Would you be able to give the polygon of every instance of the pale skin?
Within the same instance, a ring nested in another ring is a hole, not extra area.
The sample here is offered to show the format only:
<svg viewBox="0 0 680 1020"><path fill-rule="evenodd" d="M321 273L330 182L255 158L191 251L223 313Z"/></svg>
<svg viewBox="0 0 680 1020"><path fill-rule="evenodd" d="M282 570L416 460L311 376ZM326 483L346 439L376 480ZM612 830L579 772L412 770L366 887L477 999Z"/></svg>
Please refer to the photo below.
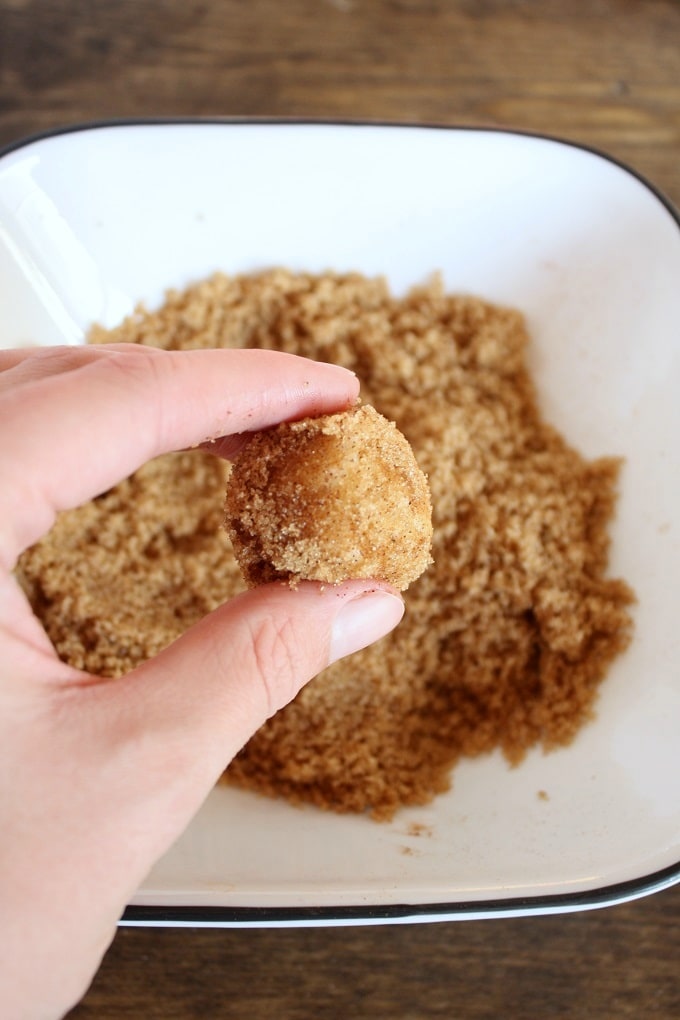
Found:
<svg viewBox="0 0 680 1020"><path fill-rule="evenodd" d="M154 456L207 443L218 456L235 456L246 434L286 420L347 409L357 398L358 380L343 369L265 350L168 352L125 345L0 352L0 1015L23 1020L61 1017L82 997L115 933L118 918L151 867L183 831L226 766L255 730L329 663L376 640L400 622L403 601L389 586L373 581L351 581L334 589L306 583L294 591L283 585L268 585L241 595L205 618L167 649L126 677L113 681L88 675L61 662L12 574L19 554L49 530L58 511L77 506L112 486Z"/></svg>

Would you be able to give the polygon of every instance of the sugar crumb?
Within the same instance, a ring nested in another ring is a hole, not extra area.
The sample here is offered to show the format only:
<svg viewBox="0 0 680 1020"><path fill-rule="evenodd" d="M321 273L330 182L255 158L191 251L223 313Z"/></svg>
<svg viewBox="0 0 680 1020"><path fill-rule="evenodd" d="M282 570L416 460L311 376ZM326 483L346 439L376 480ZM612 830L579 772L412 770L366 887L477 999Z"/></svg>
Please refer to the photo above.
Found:
<svg viewBox="0 0 680 1020"><path fill-rule="evenodd" d="M421 823L413 822L408 825L408 835L414 837L419 837L423 836L430 837L433 835L433 831L432 827Z"/></svg>

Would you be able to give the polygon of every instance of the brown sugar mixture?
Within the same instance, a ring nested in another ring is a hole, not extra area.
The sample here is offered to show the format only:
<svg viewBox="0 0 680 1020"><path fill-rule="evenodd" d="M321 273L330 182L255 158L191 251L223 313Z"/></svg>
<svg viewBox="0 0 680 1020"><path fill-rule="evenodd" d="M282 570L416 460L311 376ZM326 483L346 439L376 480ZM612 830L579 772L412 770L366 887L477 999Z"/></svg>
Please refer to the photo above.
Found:
<svg viewBox="0 0 680 1020"><path fill-rule="evenodd" d="M433 507L433 565L407 590L405 619L391 636L328 669L253 737L227 771L227 779L245 787L342 811L368 811L384 819L402 804L421 804L448 787L451 767L459 757L501 748L514 763L535 743L548 748L567 743L591 716L597 690L612 660L629 643L631 591L623 581L607 578L608 524L614 508L618 460L586 461L542 420L525 362L527 338L521 315L477 300L446 295L437 281L395 299L383 281L353 274L313 276L278 270L254 276L217 276L181 292L171 292L158 312L138 311L115 330L93 329L93 342L127 341L174 349L214 346L275 348L348 366L362 379L362 397L403 431L429 481ZM190 452L161 457L85 507L62 514L51 533L22 557L18 572L35 609L63 659L108 677L121 674L158 650L243 586L221 518L229 466L205 454Z"/></svg>

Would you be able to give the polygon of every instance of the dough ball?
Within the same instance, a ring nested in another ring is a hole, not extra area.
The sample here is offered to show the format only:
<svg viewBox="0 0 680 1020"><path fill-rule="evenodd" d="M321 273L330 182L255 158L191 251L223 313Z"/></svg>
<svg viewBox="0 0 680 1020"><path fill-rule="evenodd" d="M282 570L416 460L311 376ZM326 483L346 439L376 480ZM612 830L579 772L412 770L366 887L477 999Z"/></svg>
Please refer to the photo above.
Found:
<svg viewBox="0 0 680 1020"><path fill-rule="evenodd" d="M305 579L336 584L352 578L376 578L404 591L431 563L432 511L427 479L417 464L408 441L393 424L367 404L338 414L285 423L255 435L237 458L229 480L226 502L226 526L246 583L251 587L281 578L293 584Z"/></svg>

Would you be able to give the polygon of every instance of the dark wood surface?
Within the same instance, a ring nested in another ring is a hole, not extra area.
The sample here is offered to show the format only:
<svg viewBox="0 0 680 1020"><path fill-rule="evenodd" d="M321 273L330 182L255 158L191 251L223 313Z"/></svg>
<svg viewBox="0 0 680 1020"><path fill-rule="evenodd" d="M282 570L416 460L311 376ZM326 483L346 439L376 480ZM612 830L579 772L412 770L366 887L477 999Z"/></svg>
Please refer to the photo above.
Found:
<svg viewBox="0 0 680 1020"><path fill-rule="evenodd" d="M0 145L59 124L102 118L190 115L288 116L495 125L551 133L600 148L633 165L680 205L680 4L671 0L265 0L0 0ZM680 1018L680 886L628 905L575 915L496 921L369 928L205 931L121 930L84 1002L71 1014L75 1018L359 1018L665 1018Z"/></svg>

